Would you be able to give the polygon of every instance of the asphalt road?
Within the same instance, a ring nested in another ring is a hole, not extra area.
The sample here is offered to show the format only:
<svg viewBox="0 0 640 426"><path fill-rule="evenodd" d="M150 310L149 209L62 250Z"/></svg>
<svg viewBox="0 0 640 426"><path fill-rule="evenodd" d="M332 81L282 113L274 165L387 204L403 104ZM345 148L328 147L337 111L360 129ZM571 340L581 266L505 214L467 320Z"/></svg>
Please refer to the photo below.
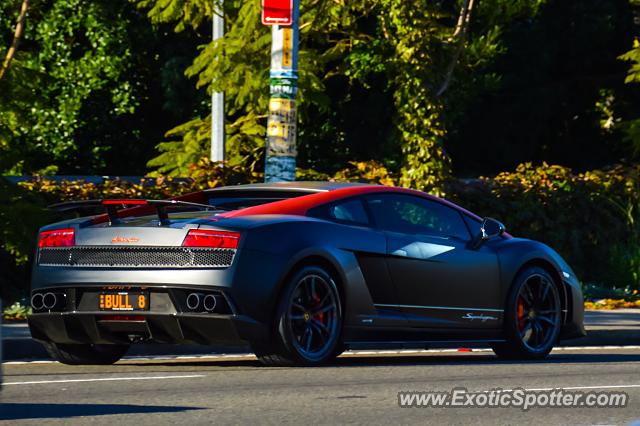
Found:
<svg viewBox="0 0 640 426"><path fill-rule="evenodd" d="M582 338L562 341L561 344L567 346L640 345L640 309L620 309L612 311L585 311L585 326L587 330L588 336ZM40 343L31 339L30 333L26 323L4 324L1 329L4 360L48 359L48 355ZM131 346L128 355L135 356L146 356L192 354L202 354L237 353L249 351L247 346L226 347L214 346L183 345L136 344Z"/></svg>
<svg viewBox="0 0 640 426"><path fill-rule="evenodd" d="M126 359L113 366L65 366L54 362L4 363L5 383L0 398L0 422L13 425L26 424L156 425L167 424L293 424L297 425L334 424L439 424L538 424L553 425L630 424L640 418L640 347L622 348L582 348L574 350L556 350L545 362L500 362L490 352L418 351L392 354L381 352L346 353L332 366L317 368L262 368L251 355L213 358ZM449 390L462 385L472 391L487 391L494 388L514 389L573 388L577 390L622 391L629 393L627 408L532 408L525 412L518 408L399 408L397 392L405 391Z"/></svg>

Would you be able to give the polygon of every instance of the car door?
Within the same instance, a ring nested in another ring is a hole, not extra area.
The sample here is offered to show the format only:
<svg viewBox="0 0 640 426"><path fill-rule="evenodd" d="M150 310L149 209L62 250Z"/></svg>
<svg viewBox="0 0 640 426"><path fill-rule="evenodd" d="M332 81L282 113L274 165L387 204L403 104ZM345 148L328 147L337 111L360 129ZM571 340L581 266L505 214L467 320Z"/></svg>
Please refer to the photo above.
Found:
<svg viewBox="0 0 640 426"><path fill-rule="evenodd" d="M387 255L387 240L386 233L374 227L370 216L361 197L351 197L314 208L308 212L308 216L318 218L360 230L356 238L351 238L341 247L353 253L366 288L366 295L361 293L351 299L351 307L356 306L361 303L370 307L377 306L394 305L398 303L398 295L385 260ZM392 309L378 308L375 313L369 312L363 320L363 324L370 325L393 327L408 327L405 313Z"/></svg>
<svg viewBox="0 0 640 426"><path fill-rule="evenodd" d="M438 201L413 195L383 193L365 197L365 203L377 227L387 234L387 251L386 262L397 293L397 302L393 304L382 304L378 307L394 308L404 312L412 326L431 328L497 328L502 321L499 281L499 268L497 256L487 244L477 249L470 249L471 234L459 211Z"/></svg>

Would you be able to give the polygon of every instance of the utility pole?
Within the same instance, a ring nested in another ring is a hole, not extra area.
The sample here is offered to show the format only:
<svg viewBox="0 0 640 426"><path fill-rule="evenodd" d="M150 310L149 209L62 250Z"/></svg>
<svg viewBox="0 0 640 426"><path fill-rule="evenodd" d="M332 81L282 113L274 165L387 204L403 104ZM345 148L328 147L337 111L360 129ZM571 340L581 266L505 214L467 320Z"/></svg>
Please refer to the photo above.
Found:
<svg viewBox="0 0 640 426"><path fill-rule="evenodd" d="M296 104L298 69L299 9L300 0L262 0L262 20L263 24L272 26L272 39L270 81L270 97L266 144L265 182L295 181L297 148L296 150L297 116Z"/></svg>
<svg viewBox="0 0 640 426"><path fill-rule="evenodd" d="M225 140L224 93L220 92L212 92L211 121L211 145L210 158L212 162L225 161ZM212 41L218 40L224 36L224 7L223 9L224 0L214 0L214 7L212 35Z"/></svg>

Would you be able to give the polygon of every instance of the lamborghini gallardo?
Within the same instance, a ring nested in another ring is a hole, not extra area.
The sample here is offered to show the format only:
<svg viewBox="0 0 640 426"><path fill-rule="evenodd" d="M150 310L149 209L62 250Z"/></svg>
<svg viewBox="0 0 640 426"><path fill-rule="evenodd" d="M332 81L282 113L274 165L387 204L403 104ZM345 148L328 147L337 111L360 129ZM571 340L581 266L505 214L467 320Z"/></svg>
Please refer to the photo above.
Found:
<svg viewBox="0 0 640 426"><path fill-rule="evenodd" d="M54 205L53 209L94 212L40 229L32 276L30 329L33 337L42 342L54 358L66 364L105 364L117 362L133 343L147 342L213 345L247 343L263 363L271 365L316 365L329 362L349 347L391 345L425 346L481 344L490 346L500 358L543 359L559 340L584 336L582 295L578 278L567 263L553 249L537 241L512 237L498 220L478 216L448 201L414 190L375 185L326 182L295 182L291 183L242 185L205 190L169 200L115 199L83 201Z"/></svg>

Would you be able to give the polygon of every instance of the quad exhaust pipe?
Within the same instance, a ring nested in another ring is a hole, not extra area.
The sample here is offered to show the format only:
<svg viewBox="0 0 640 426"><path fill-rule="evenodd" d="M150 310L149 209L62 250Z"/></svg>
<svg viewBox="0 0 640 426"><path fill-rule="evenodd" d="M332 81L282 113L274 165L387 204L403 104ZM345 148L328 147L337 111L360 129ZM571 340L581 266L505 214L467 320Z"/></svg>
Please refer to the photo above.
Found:
<svg viewBox="0 0 640 426"><path fill-rule="evenodd" d="M196 311L200 309L202 301L204 295L200 293L191 293L187 296L186 303L188 308L192 311Z"/></svg>
<svg viewBox="0 0 640 426"><path fill-rule="evenodd" d="M36 293L32 295L31 300L31 305L34 310L41 310L44 308L43 299L43 294L39 293Z"/></svg>
<svg viewBox="0 0 640 426"><path fill-rule="evenodd" d="M204 307L207 312L212 312L215 310L217 303L216 297L213 294L209 294L204 297L203 304Z"/></svg>
<svg viewBox="0 0 640 426"><path fill-rule="evenodd" d="M57 302L57 298L56 294L49 292L44 294L43 299L43 304L44 308L50 310L54 308L56 306Z"/></svg>
<svg viewBox="0 0 640 426"><path fill-rule="evenodd" d="M215 311L217 304L217 300L215 295L211 294L193 293L187 295L186 303L188 310L199 312L206 311L210 313Z"/></svg>
<svg viewBox="0 0 640 426"><path fill-rule="evenodd" d="M66 294L60 293L46 292L48 293L36 293L32 295L31 300L31 305L33 309L37 311L42 310L55 310L64 307L66 300Z"/></svg>

